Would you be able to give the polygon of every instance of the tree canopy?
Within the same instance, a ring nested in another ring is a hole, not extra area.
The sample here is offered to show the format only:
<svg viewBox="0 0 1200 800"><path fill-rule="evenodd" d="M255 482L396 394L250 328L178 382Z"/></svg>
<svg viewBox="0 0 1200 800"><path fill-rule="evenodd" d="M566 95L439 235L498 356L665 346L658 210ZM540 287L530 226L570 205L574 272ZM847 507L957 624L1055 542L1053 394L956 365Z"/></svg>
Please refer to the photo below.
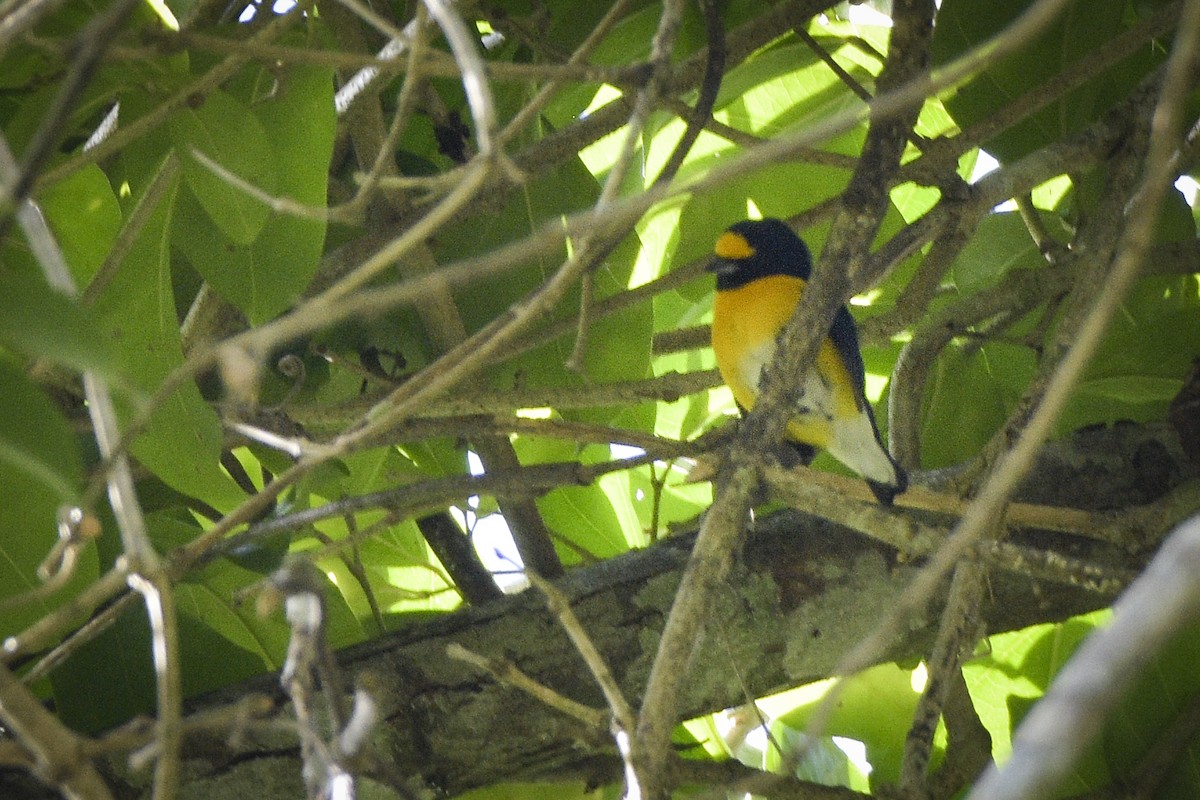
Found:
<svg viewBox="0 0 1200 800"><path fill-rule="evenodd" d="M1200 552L1200 260L1197 226L1200 0L858 3L647 0L279 0L0 1L0 793L7 797L513 797L1018 798L1179 797L1200 794L1195 562ZM716 371L710 341L713 242L733 222L783 218L813 249L815 271L744 419ZM888 508L831 456L789 466L778 447L802 375L844 303L856 320L874 416L912 485Z"/></svg>

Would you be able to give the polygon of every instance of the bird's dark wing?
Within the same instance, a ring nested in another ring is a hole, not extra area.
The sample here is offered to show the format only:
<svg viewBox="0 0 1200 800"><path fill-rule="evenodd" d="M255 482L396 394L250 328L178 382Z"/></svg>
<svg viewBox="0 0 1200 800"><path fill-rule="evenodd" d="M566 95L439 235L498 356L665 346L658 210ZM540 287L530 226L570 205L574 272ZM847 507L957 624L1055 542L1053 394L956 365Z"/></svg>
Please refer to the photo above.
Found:
<svg viewBox="0 0 1200 800"><path fill-rule="evenodd" d="M860 350L855 322L847 309L844 305L838 311L834 318L830 331L830 338L843 361L854 385L856 396L861 404L865 403L865 369Z"/></svg>

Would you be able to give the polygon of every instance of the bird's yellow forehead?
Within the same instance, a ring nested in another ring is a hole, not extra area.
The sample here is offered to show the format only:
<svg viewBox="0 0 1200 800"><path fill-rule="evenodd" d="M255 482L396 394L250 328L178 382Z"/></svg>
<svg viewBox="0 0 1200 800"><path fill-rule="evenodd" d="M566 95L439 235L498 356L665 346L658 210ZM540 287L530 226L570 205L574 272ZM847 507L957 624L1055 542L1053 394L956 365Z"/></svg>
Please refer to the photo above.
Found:
<svg viewBox="0 0 1200 800"><path fill-rule="evenodd" d="M754 255L755 250L742 234L732 231L725 231L717 240L714 247L715 253L719 258L738 260L749 258Z"/></svg>

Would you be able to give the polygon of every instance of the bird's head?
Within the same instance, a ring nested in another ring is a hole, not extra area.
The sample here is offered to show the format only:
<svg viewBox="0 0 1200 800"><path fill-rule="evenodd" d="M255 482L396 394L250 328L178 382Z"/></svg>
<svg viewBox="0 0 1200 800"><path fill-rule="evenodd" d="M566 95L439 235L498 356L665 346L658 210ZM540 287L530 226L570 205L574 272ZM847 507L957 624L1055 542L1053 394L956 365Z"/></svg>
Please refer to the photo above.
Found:
<svg viewBox="0 0 1200 800"><path fill-rule="evenodd" d="M736 223L725 231L715 242L715 259L706 268L717 275L717 290L735 289L759 279L775 275L790 276L808 280L812 270L812 257L804 241L781 220L769 218L760 220L747 220Z"/></svg>

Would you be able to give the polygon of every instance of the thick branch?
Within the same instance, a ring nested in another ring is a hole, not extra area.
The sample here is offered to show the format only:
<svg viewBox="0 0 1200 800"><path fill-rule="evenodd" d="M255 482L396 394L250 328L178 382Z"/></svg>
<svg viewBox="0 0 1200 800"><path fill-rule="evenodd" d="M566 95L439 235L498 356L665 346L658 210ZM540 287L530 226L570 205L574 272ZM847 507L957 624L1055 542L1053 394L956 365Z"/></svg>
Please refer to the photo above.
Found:
<svg viewBox="0 0 1200 800"><path fill-rule="evenodd" d="M410 789L435 787L450 794L507 779L570 775L600 782L618 777L595 765L620 766L613 753L579 743L577 721L533 703L521 691L502 687L446 654L447 645L459 642L483 657L501 657L534 679L574 701L600 708L604 702L572 645L549 614L540 595L529 593L424 622L343 654L347 670L377 675L385 730L376 742L377 754L411 779ZM690 716L744 701L741 686L728 679L728 658L736 659L750 692L757 695L827 676L845 652L873 628L920 568L912 563L893 565L887 551L847 530L806 515L784 512L759 521L717 592L723 601L714 605L730 649L700 648L687 671L679 711ZM640 702L659 633L689 554L692 537L678 536L650 548L569 573L562 586L630 702ZM1112 497L1131 504L1145 504L1192 475L1174 439L1146 428L1122 426L1088 433L1047 450L1029 482L1043 502ZM990 633L1053 620L1110 604L1112 597L1003 570L995 572L980 616ZM205 755L210 767L193 788L209 792L209 800L224 800L220 786L234 785L239 774L278 776L284 786L298 781L296 741L278 732L248 737L232 752L219 735L204 741L190 740L185 751ZM1044 531L1026 531L1021 540L1091 562L1128 568L1128 555L1104 543L1081 541ZM924 653L936 630L936 614L905 631L884 659ZM1171 482L1137 488L1148 452L1163 460L1159 474L1176 476ZM1106 471L1077 470L1069 481L1059 471L1064 457L1074 464L1096 463ZM225 694L239 695L254 687L273 692L274 680L266 677L259 685L233 688ZM223 701L208 697L201 706Z"/></svg>

